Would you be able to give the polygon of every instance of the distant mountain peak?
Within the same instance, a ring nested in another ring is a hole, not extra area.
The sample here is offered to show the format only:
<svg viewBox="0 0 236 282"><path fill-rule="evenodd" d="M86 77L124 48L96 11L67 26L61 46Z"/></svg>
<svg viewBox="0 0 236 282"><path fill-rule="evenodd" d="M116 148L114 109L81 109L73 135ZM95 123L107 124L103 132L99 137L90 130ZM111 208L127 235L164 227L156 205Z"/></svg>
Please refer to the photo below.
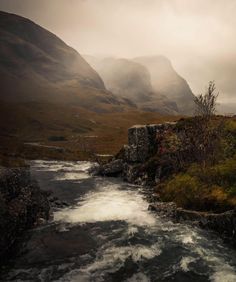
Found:
<svg viewBox="0 0 236 282"><path fill-rule="evenodd" d="M121 111L125 106L129 107L133 103L118 98L108 91L106 89L103 81L99 75L78 52L69 46L54 34L43 28L30 20L20 16L4 12L0 12L0 79L1 87L0 100L7 102L25 102L36 101L55 103L61 102L75 104L90 110L99 111Z"/></svg>
<svg viewBox="0 0 236 282"><path fill-rule="evenodd" d="M194 108L194 95L185 79L180 76L175 70L170 60L164 56L147 56L137 57L133 60L145 66L149 71L151 75L151 79L152 85L154 90L166 96L167 98L176 103L179 109L181 114L193 114Z"/></svg>
<svg viewBox="0 0 236 282"><path fill-rule="evenodd" d="M91 56L84 56L94 68L101 76L105 83L106 87L116 95L129 98L132 101L137 104L139 108L148 111L155 111L166 114L192 114L194 106L193 101L194 96L186 81L175 71L170 61L167 57L159 55L154 56L143 56L132 59L118 58L113 58L109 57L103 59Z"/></svg>

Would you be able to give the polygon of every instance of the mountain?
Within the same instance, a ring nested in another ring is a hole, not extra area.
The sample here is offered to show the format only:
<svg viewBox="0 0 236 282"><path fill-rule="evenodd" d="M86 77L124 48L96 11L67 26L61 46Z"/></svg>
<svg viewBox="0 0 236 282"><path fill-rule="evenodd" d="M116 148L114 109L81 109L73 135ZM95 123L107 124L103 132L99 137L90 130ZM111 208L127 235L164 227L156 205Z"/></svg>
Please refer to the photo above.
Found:
<svg viewBox="0 0 236 282"><path fill-rule="evenodd" d="M119 96L128 98L129 99L136 103L148 100L152 90L150 79L150 75L146 68L139 64L126 59L120 59L106 58L94 66L91 64L97 71L103 79L106 86L110 91Z"/></svg>
<svg viewBox="0 0 236 282"><path fill-rule="evenodd" d="M147 68L141 64L127 59L105 58L101 59L91 56L84 56L85 58L91 65L99 74L102 78L105 84L106 88L116 95L118 97L123 98L127 98L131 101L136 104L139 109L147 111L158 112L162 114L178 114L178 109L175 103L164 96L157 91L154 91L151 81L151 77L149 72Z"/></svg>
<svg viewBox="0 0 236 282"><path fill-rule="evenodd" d="M127 105L127 101L122 101L116 97L106 89L102 80L95 70L91 67L77 51L67 45L55 35L29 20L20 16L3 12L0 12L0 81L1 85L0 100L7 102L35 102L68 103L89 109L95 111L122 111Z"/></svg>
<svg viewBox="0 0 236 282"><path fill-rule="evenodd" d="M151 81L153 89L159 93L166 96L170 100L176 103L181 114L192 114L194 110L194 101L193 103L194 96L188 84L185 79L180 76L174 69L170 61L166 57L162 56L146 56L134 58L134 61L139 63L146 67L149 71L151 76Z"/></svg>

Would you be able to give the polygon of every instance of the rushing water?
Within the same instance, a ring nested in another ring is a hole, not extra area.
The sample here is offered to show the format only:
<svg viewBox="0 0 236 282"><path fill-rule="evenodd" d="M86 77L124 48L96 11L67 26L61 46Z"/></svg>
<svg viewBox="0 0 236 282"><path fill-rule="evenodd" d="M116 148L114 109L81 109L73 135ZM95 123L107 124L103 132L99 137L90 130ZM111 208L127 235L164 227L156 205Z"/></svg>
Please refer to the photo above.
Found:
<svg viewBox="0 0 236 282"><path fill-rule="evenodd" d="M16 258L10 272L4 277L4 281L72 281L76 282L95 281L183 281L199 282L203 281L230 282L236 281L236 253L213 234L184 224L176 224L149 211L148 204L142 188L125 183L117 179L110 178L90 177L87 171L92 164L88 162L74 162L36 161L32 164L32 173L44 190L51 190L56 197L69 203L68 207L59 209L54 211L54 220L49 223L31 231L21 252Z"/></svg>

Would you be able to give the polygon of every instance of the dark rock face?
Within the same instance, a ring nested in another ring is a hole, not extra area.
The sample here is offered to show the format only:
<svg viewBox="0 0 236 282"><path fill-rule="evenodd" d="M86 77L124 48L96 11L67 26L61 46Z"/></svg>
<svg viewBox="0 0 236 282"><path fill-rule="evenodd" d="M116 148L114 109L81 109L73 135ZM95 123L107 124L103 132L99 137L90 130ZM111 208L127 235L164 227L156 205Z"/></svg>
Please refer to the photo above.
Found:
<svg viewBox="0 0 236 282"><path fill-rule="evenodd" d="M156 125L145 126L139 125L138 125L131 127L128 131L128 141L129 145L125 147L125 154L126 160L129 162L144 162L149 156L155 144L155 138L157 129Z"/></svg>
<svg viewBox="0 0 236 282"><path fill-rule="evenodd" d="M108 176L112 177L119 176L122 174L124 167L124 165L123 160L119 159L115 159L110 162L106 164L102 165L98 166L100 167L95 167L91 169L90 173L96 175Z"/></svg>
<svg viewBox="0 0 236 282"><path fill-rule="evenodd" d="M170 202L170 203L157 202L149 205L149 209L163 215L170 217L179 222L184 221L189 221L194 224L202 228L212 230L218 233L222 236L226 236L231 238L234 244L236 244L236 210L233 210L222 213L216 214L217 213L201 212L188 210L177 207L175 203Z"/></svg>
<svg viewBox="0 0 236 282"><path fill-rule="evenodd" d="M160 133L167 129L169 127L174 126L172 125L176 123L167 123L163 124L143 125L136 125L128 129L128 144L125 148L125 160L129 163L142 163L148 159L148 158L154 154L157 149L157 141L158 133Z"/></svg>
<svg viewBox="0 0 236 282"><path fill-rule="evenodd" d="M110 176L122 176L125 181L139 185L146 185L150 186L156 178L158 181L158 176L159 170L156 171L157 178L155 175L153 180L151 180L146 170L142 170L142 165L155 153L158 148L157 140L158 134L162 134L166 130L173 127L176 124L168 122L163 124L143 125L136 125L128 129L128 143L112 161L104 165L95 168L90 172L97 175Z"/></svg>
<svg viewBox="0 0 236 282"><path fill-rule="evenodd" d="M4 259L4 257L16 241L18 237L22 235L24 231L38 223L48 219L49 217L49 209L50 209L46 194L41 191L36 183L32 181L29 169L27 168L17 168L13 169L5 168L0 168L0 204L1 208L0 213L0 258Z"/></svg>

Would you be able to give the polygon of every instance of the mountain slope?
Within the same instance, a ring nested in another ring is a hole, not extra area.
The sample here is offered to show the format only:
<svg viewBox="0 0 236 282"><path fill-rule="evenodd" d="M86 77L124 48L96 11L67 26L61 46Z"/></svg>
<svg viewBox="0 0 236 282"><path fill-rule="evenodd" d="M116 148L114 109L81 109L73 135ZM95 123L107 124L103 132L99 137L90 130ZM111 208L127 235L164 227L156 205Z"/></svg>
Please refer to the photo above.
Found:
<svg viewBox="0 0 236 282"><path fill-rule="evenodd" d="M26 102L33 101L74 103L85 108L96 111L122 110L126 106L126 102L118 99L108 91L105 88L103 81L93 68L83 59L77 51L67 45L55 35L29 20L16 15L0 12L0 78L1 88L0 99L9 102Z"/></svg>
<svg viewBox="0 0 236 282"><path fill-rule="evenodd" d="M131 99L134 103L145 101L149 98L152 88L150 81L150 75L146 68L139 64L125 59L120 59L106 58L94 67L101 76L102 77L107 88L115 94L119 96L124 97Z"/></svg>
<svg viewBox="0 0 236 282"><path fill-rule="evenodd" d="M142 65L131 60L126 59L122 59L110 58L101 59L91 56L84 56L85 58L94 68L101 76L107 88L118 97L127 98L137 105L139 109L147 111L158 112L164 114L174 114L178 113L178 109L175 103L168 99L163 95L153 90L150 74L146 67Z"/></svg>
<svg viewBox="0 0 236 282"><path fill-rule="evenodd" d="M162 56L146 56L142 57L138 57L133 60L139 63L146 67L149 71L151 76L151 82L154 90L166 96L167 98L176 103L181 113L186 114L192 114L194 109L194 101L193 103L194 96L190 88L185 79L182 78L174 69L170 61L166 57Z"/></svg>

